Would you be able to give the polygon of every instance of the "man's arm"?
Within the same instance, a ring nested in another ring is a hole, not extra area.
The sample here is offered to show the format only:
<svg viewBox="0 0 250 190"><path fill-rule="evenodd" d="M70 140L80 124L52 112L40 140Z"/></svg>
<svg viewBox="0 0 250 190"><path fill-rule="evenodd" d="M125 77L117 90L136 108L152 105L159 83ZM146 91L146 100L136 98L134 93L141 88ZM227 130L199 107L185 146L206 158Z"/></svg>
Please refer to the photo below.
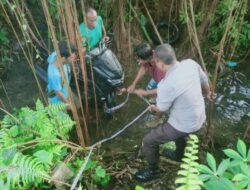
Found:
<svg viewBox="0 0 250 190"><path fill-rule="evenodd" d="M105 28L103 22L102 25L102 29L104 38L107 37L106 29Z"/></svg>
<svg viewBox="0 0 250 190"><path fill-rule="evenodd" d="M143 66L141 66L138 72L136 77L132 83L127 89L128 92L130 93L134 91L136 85L140 79L144 76L146 72L146 68Z"/></svg>
<svg viewBox="0 0 250 190"><path fill-rule="evenodd" d="M198 66L200 80L202 91L202 92L204 96L205 97L210 100L211 98L211 90L209 84L208 78L207 76L200 66L200 65L197 64Z"/></svg>
<svg viewBox="0 0 250 190"><path fill-rule="evenodd" d="M139 96L152 96L157 95L157 89L147 90L141 89L137 89L133 91L135 92L134 93Z"/></svg>
<svg viewBox="0 0 250 190"><path fill-rule="evenodd" d="M66 104L68 104L69 103L67 99L66 99L61 91L55 91L55 94Z"/></svg>

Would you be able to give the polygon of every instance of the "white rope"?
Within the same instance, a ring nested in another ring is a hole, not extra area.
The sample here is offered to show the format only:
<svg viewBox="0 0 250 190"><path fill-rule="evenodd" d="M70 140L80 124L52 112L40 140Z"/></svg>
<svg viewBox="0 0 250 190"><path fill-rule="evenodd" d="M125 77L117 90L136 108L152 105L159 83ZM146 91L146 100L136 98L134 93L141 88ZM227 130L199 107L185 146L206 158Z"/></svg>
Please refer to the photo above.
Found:
<svg viewBox="0 0 250 190"><path fill-rule="evenodd" d="M126 125L120 130L114 134L110 137L104 139L100 141L99 141L91 146L90 149L90 150L87 157L81 167L78 173L71 186L70 190L74 190L84 170L90 158L90 156L95 146L99 145L112 139L116 137L124 131L134 123L141 117L150 109L148 108L147 107L144 111L139 114L139 115ZM144 99L143 99L144 101L146 100Z"/></svg>

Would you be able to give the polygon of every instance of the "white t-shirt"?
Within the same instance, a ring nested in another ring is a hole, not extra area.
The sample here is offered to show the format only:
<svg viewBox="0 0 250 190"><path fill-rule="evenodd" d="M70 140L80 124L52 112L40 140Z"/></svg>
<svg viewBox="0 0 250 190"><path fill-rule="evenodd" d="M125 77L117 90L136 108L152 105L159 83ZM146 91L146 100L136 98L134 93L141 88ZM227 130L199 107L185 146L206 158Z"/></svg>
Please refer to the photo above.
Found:
<svg viewBox="0 0 250 190"><path fill-rule="evenodd" d="M182 132L190 133L199 130L206 119L204 99L203 99L201 87L202 84L208 84L208 80L206 74L202 70L200 66L194 60L189 59L179 62L172 66L158 85L157 94L157 107L162 111L170 111L170 115L168 121L174 128Z"/></svg>

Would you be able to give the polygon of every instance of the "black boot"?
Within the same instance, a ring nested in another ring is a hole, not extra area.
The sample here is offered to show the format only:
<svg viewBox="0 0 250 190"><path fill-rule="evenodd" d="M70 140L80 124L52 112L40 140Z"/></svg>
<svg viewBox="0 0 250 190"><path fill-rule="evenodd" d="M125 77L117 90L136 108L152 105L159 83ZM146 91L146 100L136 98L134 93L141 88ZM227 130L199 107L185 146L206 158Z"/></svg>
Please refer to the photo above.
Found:
<svg viewBox="0 0 250 190"><path fill-rule="evenodd" d="M181 162L183 155L183 153L177 153L176 151L169 149L164 149L163 152L163 156L167 157L169 159L179 162Z"/></svg>
<svg viewBox="0 0 250 190"><path fill-rule="evenodd" d="M158 167L158 166L153 165L155 166L150 166L147 168L140 170L139 171L135 173L135 177L137 180L144 181L149 181L160 177L160 171Z"/></svg>

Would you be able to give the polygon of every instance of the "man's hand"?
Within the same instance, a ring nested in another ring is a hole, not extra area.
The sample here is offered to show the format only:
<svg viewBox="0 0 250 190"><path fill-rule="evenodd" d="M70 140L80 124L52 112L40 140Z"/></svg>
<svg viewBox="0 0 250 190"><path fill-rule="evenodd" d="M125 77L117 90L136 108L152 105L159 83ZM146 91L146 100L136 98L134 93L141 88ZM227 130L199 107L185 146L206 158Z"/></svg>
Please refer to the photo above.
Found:
<svg viewBox="0 0 250 190"><path fill-rule="evenodd" d="M205 96L205 98L209 101L211 101L215 98L213 94L212 96L212 92L210 90Z"/></svg>
<svg viewBox="0 0 250 190"><path fill-rule="evenodd" d="M110 43L110 38L108 36L104 36L103 39L104 42L108 44Z"/></svg>
<svg viewBox="0 0 250 190"><path fill-rule="evenodd" d="M133 85L131 85L127 88L127 92L130 93L132 93L134 91L135 87L135 85L131 84Z"/></svg>
<svg viewBox="0 0 250 190"><path fill-rule="evenodd" d="M146 96L147 95L147 91L143 89L138 89L134 90L134 93L138 96Z"/></svg>
<svg viewBox="0 0 250 190"><path fill-rule="evenodd" d="M149 111L154 112L160 112L160 111L156 105L151 105L148 107Z"/></svg>

